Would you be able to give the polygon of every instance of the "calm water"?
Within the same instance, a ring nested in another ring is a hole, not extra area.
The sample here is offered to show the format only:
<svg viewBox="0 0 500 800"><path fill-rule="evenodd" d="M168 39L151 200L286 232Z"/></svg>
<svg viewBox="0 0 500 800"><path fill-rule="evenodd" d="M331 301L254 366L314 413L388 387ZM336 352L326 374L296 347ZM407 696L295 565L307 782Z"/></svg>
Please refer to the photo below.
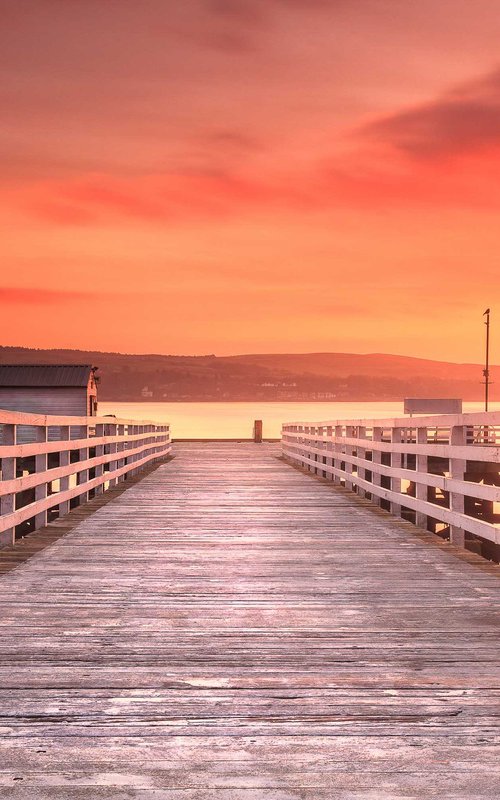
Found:
<svg viewBox="0 0 500 800"><path fill-rule="evenodd" d="M251 438L255 419L263 419L264 437L279 438L282 423L304 420L311 421L320 421L340 419L387 418L403 415L403 402L364 402L340 403L324 402L312 403L290 402L250 402L160 403L156 402L106 403L99 403L99 414L112 414L125 419L148 420L171 423L172 438ZM464 411L483 411L483 403L464 403ZM491 403L491 410L500 410L500 403Z"/></svg>

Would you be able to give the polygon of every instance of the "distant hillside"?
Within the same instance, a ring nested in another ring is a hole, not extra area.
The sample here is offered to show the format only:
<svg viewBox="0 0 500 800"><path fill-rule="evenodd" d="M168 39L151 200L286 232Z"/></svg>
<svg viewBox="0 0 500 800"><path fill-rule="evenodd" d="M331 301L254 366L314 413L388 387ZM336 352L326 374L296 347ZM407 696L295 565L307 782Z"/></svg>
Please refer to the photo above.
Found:
<svg viewBox="0 0 500 800"><path fill-rule="evenodd" d="M482 366L475 364L461 364L422 359L412 357L384 354L310 353L306 354L261 354L225 357L221 360L232 361L236 363L262 367L268 369L279 369L294 373L307 373L329 377L347 377L351 374L392 377L405 380L414 376L442 378L446 377L455 380L468 380L477 382L482 380ZM492 374L496 371L498 378L500 367L492 367Z"/></svg>
<svg viewBox="0 0 500 800"><path fill-rule="evenodd" d="M141 355L73 350L40 350L12 347L0 347L0 363L90 363L99 367L101 382L99 395L101 400L174 400L179 401L242 400L340 400L400 400L407 396L461 397L466 400L479 400L483 397L482 366L475 364L460 364L383 354L312 353L308 354L260 354L224 357L145 354ZM492 399L500 399L500 366L491 369Z"/></svg>

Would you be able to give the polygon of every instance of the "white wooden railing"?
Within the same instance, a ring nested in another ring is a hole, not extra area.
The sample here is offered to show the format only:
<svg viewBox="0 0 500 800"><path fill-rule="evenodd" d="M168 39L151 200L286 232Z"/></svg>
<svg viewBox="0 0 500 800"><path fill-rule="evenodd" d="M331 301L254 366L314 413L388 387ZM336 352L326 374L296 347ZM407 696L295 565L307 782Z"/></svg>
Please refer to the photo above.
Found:
<svg viewBox="0 0 500 800"><path fill-rule="evenodd" d="M166 457L170 452L170 426L146 421L124 420L111 417L65 417L40 415L0 410L0 547L14 542L17 534L39 528L55 517L64 515L73 507L82 503L131 476L149 463Z"/></svg>
<svg viewBox="0 0 500 800"><path fill-rule="evenodd" d="M499 474L500 466L500 412L479 413L373 420L359 420L285 423L282 429L282 448L284 457L294 464L345 487L377 503L389 511L444 536L448 534L453 543L463 546L475 537L494 546L500 544L500 498Z"/></svg>

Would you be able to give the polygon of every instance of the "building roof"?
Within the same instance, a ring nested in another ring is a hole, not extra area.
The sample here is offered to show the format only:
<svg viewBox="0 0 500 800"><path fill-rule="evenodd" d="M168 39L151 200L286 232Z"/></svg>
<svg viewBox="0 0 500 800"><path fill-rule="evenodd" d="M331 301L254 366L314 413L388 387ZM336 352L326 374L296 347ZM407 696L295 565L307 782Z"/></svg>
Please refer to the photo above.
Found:
<svg viewBox="0 0 500 800"><path fill-rule="evenodd" d="M48 365L40 364L33 365L21 364L4 365L0 366L0 387L87 387L91 371L95 369L90 365L78 365L70 364L56 365L52 364Z"/></svg>

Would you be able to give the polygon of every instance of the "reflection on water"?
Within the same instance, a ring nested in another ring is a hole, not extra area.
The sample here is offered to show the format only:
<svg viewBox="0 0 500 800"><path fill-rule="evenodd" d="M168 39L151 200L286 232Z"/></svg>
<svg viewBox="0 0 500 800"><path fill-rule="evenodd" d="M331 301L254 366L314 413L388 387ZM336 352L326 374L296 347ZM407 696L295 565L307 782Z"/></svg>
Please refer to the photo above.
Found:
<svg viewBox="0 0 500 800"><path fill-rule="evenodd" d="M118 417L129 419L148 420L172 423L172 438L251 438L253 434L253 423L255 419L263 419L265 438L280 438L281 423L304 420L319 421L340 419L385 418L403 416L403 402L322 402L312 403L290 402L232 402L178 403L139 402L120 403L103 402L99 404L99 414L114 414ZM483 403L464 403L464 411L483 411ZM491 403L491 410L500 410L500 403Z"/></svg>

